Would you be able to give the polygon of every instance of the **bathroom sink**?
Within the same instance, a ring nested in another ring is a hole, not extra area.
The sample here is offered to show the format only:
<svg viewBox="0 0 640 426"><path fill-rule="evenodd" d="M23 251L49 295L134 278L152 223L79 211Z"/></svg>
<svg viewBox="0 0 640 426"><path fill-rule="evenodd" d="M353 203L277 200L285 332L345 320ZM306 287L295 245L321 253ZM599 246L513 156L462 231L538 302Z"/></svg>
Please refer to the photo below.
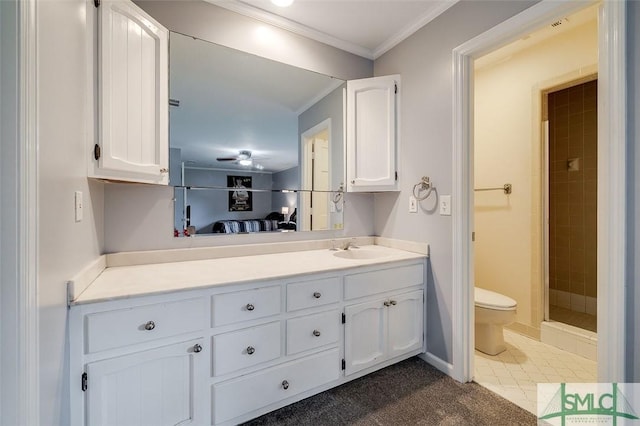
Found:
<svg viewBox="0 0 640 426"><path fill-rule="evenodd" d="M333 255L340 258L349 259L371 259L387 257L390 254L380 251L366 249L354 248L356 249L343 250L333 253Z"/></svg>

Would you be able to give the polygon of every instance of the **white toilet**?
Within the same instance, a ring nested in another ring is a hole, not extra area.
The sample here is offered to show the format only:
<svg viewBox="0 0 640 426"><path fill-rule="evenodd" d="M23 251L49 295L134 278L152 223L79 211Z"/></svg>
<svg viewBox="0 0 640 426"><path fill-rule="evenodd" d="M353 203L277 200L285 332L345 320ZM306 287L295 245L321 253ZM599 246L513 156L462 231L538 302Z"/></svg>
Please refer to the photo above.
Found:
<svg viewBox="0 0 640 426"><path fill-rule="evenodd" d="M516 301L504 295L491 291L477 287L475 287L475 348L484 353L491 355L496 355L506 350L503 334L503 326L513 323L516 318L516 309L517 305Z"/></svg>

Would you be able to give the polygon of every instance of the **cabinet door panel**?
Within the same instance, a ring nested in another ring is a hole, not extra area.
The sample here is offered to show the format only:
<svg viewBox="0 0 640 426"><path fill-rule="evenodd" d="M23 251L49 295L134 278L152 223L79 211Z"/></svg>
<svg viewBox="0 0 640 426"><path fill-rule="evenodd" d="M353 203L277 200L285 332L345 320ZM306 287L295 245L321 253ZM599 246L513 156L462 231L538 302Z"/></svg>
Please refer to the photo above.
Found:
<svg viewBox="0 0 640 426"><path fill-rule="evenodd" d="M387 328L386 309L381 300L373 301L345 307L345 359L346 363L345 374L349 375L385 360L385 352Z"/></svg>
<svg viewBox="0 0 640 426"><path fill-rule="evenodd" d="M197 343L204 347L202 339L195 341L182 343L157 349L91 363L85 368L88 375L87 404L87 417L89 426L116 425L144 425L155 426L170 425L203 424L207 423L206 397L194 395L194 388L202 388L200 381L205 378L208 352L204 349L199 353L194 352L193 347Z"/></svg>
<svg viewBox="0 0 640 426"><path fill-rule="evenodd" d="M392 305L388 309L388 357L391 358L422 347L423 343L423 291L421 290L390 297Z"/></svg>
<svg viewBox="0 0 640 426"><path fill-rule="evenodd" d="M396 171L396 143L397 139L396 96L396 89L400 79L400 75L394 75L347 81L347 191L374 191L397 190Z"/></svg>
<svg viewBox="0 0 640 426"><path fill-rule="evenodd" d="M168 184L168 31L130 1L106 1L99 7L99 41L100 73L99 77L100 137L101 154L98 167L109 175L128 180Z"/></svg>

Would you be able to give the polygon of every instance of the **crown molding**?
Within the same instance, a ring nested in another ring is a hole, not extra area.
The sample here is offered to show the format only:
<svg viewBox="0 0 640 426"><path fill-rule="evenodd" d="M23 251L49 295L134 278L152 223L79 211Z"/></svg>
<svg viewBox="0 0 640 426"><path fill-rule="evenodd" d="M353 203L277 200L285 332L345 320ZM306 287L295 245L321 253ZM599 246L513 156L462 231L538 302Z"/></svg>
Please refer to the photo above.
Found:
<svg viewBox="0 0 640 426"><path fill-rule="evenodd" d="M204 0L210 3L231 11L257 20L280 28L350 53L372 60L374 59L372 50L337 38L299 23L238 1L220 0Z"/></svg>
<svg viewBox="0 0 640 426"><path fill-rule="evenodd" d="M377 59L385 53L412 35L428 23L430 22L443 13L458 2L460 0L449 0L444 2L438 3L438 6L422 15L416 20L397 32L373 50L372 55L374 60Z"/></svg>

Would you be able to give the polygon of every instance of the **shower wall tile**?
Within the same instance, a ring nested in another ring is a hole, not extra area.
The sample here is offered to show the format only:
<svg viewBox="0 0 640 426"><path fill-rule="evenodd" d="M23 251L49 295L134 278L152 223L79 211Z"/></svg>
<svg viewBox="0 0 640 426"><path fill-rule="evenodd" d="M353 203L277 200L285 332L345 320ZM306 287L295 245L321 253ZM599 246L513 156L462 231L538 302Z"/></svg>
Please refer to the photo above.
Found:
<svg viewBox="0 0 640 426"><path fill-rule="evenodd" d="M549 264L550 288L554 290L554 296L550 298L550 304L580 312L595 312L597 289L596 246L597 220L597 80L548 94L548 99L550 172L549 177ZM579 159L579 170L568 171L568 160L574 158Z"/></svg>

